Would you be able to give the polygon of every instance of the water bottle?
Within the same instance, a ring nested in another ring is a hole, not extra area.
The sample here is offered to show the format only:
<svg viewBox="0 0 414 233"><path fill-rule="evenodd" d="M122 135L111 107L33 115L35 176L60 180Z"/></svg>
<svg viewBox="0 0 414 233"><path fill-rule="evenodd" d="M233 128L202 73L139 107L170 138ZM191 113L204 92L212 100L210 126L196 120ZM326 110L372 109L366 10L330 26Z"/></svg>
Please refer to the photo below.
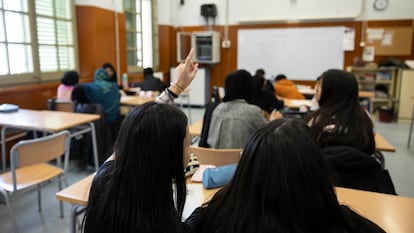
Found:
<svg viewBox="0 0 414 233"><path fill-rule="evenodd" d="M128 77L127 73L123 73L122 78L122 86L124 90L125 90L129 89L128 82Z"/></svg>

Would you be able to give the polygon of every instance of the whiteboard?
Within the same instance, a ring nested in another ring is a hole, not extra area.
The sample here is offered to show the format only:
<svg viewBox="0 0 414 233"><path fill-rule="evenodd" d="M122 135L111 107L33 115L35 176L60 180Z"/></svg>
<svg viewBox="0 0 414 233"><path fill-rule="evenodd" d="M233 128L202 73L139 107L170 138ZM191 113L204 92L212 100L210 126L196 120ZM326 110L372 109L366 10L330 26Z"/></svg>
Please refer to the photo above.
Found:
<svg viewBox="0 0 414 233"><path fill-rule="evenodd" d="M266 74L266 78L271 79L278 74L284 73L290 80L315 80L322 72L332 68L343 69L344 57L343 42L345 27L316 27L310 28L267 29L242 29L238 30L237 64L238 69L245 69L254 74L257 69L261 68L265 70Z"/></svg>

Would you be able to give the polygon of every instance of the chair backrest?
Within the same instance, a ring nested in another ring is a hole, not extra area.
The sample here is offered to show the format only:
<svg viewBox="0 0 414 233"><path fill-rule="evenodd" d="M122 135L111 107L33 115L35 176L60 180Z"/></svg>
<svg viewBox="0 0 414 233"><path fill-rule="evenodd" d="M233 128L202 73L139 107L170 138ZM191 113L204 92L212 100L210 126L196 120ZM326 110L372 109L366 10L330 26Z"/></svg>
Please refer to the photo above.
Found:
<svg viewBox="0 0 414 233"><path fill-rule="evenodd" d="M60 101L54 98L50 98L52 99L48 99L48 109L51 110L67 112L73 112L74 110L74 103L70 101Z"/></svg>
<svg viewBox="0 0 414 233"><path fill-rule="evenodd" d="M242 150L243 149L217 149L200 147L194 146L190 146L190 152L196 155L197 159L200 164L206 164L218 166L222 166L237 163L239 162Z"/></svg>
<svg viewBox="0 0 414 233"><path fill-rule="evenodd" d="M68 156L69 140L69 131L64 130L58 133L49 135L44 137L20 141L13 146L10 153L11 155L11 168L12 172L19 167L27 166L40 163L46 162L59 157L63 155Z"/></svg>

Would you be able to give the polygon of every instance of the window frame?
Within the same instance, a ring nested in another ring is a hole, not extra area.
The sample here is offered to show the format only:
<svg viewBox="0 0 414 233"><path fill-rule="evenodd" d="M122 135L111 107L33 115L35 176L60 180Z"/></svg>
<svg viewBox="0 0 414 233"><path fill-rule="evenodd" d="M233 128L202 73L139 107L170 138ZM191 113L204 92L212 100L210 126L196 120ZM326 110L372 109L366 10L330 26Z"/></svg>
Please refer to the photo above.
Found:
<svg viewBox="0 0 414 233"><path fill-rule="evenodd" d="M31 0L24 0L27 5L27 12L29 24L30 40L29 42L31 50L31 56L33 71L24 73L14 74L10 74L10 69L7 75L0 75L0 87L28 84L39 83L37 84L58 81L66 70L78 70L79 66L78 54L78 50L76 18L76 12L74 0L64 0L68 4L69 16L68 22L69 20L71 23L72 37L73 45L69 45L69 47L73 47L73 63L74 67L64 68L65 69L59 67L59 60L56 61L58 65L54 71L46 71L42 72L40 66L39 50L41 42L38 41L37 18L41 15L36 13L35 5L35 1ZM57 27L54 27L60 18L53 13L52 17L54 24L53 28L55 32L55 36L56 40L54 44L56 47L56 54L58 57L59 51L59 47ZM56 10L55 6L56 2L52 0L54 12ZM7 62L9 64L9 59L8 55L4 55ZM4 43L4 44L8 45L7 34ZM6 22L2 21L4 27L6 26ZM0 0L0 4L2 4L2 0ZM2 8L1 11L5 12Z"/></svg>
<svg viewBox="0 0 414 233"><path fill-rule="evenodd" d="M146 1L144 0L124 0L124 6L126 38L126 61L127 69L128 73L138 73L143 72L144 66L144 58L145 54L144 50L145 50L143 43L143 37L145 36L145 32L142 31L143 26L142 13L142 1ZM151 3L151 27L152 31L151 33L152 43L152 47L150 50L152 54L152 67L155 71L159 69L159 47L158 40L159 36L158 27L158 11L157 13L158 5L158 0L149 0ZM141 60L142 58L142 66L134 65L129 65L128 56L129 51L133 50L137 51L139 50L137 45L134 47L128 47L128 33L132 33L130 32L135 32L141 35L141 41L140 39L141 45L142 55ZM127 15L128 13L135 14L137 18L139 15L141 24L139 29L135 28L131 30L128 28ZM126 1L132 2L134 5L138 1L140 2L140 12L132 11L126 7Z"/></svg>

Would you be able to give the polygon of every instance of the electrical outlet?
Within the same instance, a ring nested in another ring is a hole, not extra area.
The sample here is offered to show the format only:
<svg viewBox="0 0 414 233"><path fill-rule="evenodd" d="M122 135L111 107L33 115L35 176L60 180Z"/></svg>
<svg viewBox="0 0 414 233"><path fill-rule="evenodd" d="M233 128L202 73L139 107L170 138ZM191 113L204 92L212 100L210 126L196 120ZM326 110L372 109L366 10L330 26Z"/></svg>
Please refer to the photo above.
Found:
<svg viewBox="0 0 414 233"><path fill-rule="evenodd" d="M222 48L230 48L231 44L230 40L223 40L222 43Z"/></svg>

